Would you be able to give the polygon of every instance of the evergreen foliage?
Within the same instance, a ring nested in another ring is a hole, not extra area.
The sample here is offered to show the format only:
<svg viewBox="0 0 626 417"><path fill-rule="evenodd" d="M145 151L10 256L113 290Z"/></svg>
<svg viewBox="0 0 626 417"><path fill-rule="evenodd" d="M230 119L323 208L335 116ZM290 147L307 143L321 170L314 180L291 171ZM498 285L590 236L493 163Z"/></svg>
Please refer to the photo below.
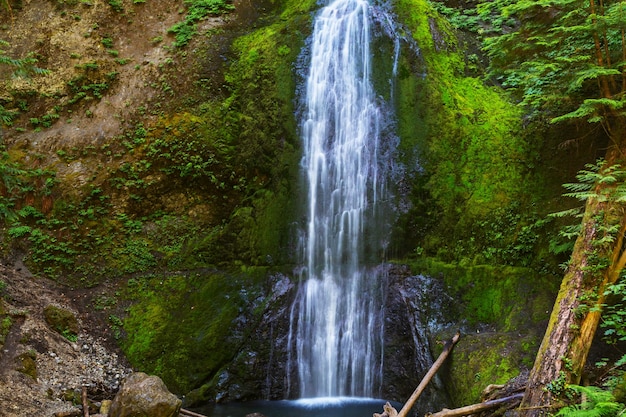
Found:
<svg viewBox="0 0 626 417"><path fill-rule="evenodd" d="M621 280L616 283L611 285L605 290L605 294L612 302L611 304L604 306L605 311L603 316L603 320L601 325L604 330L604 337L609 343L614 344L626 341L626 279L622 276ZM620 365L624 365L626 361L626 355L624 359Z"/></svg>
<svg viewBox="0 0 626 417"><path fill-rule="evenodd" d="M534 110L547 112L553 122L576 120L585 120L591 123L602 123L609 132L616 118L626 117L624 89L625 74L623 65L626 40L623 36L626 25L623 15L626 11L624 3L619 1L606 1L596 4L594 0L587 2L576 0L520 0L502 8L502 17L516 18L517 23L515 30L485 39L485 49L491 60L491 75L505 87L512 89L523 104Z"/></svg>

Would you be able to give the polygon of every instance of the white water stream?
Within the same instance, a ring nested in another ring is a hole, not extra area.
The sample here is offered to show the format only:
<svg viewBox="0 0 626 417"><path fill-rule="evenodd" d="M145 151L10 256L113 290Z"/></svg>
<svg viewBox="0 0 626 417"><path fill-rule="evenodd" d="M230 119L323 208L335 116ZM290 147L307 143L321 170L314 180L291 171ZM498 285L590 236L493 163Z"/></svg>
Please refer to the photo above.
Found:
<svg viewBox="0 0 626 417"><path fill-rule="evenodd" d="M292 339L296 352L295 364L298 370L300 397L362 396L378 396L382 377L383 289L379 275L373 267L383 261L384 239L380 234L382 212L379 202L385 199L386 190L383 164L380 160L382 113L371 83L370 22L368 1L362 0L335 0L323 8L316 17L310 53L310 64L306 84L301 130L304 148L302 167L307 192L306 223L302 232L301 286L292 315Z"/></svg>

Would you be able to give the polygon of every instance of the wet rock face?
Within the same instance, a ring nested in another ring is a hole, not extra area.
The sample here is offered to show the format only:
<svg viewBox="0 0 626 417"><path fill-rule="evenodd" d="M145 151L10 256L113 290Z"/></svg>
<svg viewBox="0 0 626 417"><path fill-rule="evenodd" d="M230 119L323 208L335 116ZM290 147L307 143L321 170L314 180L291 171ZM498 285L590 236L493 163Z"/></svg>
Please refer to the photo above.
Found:
<svg viewBox="0 0 626 417"><path fill-rule="evenodd" d="M111 404L109 415L111 417L141 417L145 416L158 417L177 417L181 406L182 401L169 391L161 379L155 376L149 376L144 373L138 372L130 375L124 382L122 387Z"/></svg>
<svg viewBox="0 0 626 417"><path fill-rule="evenodd" d="M254 319L248 317L239 321L253 327L245 333L249 334L242 347L230 365L224 368L214 380L214 402L244 401L262 399L279 400L289 398L293 391L297 392L297 387L291 386L295 383L295 369L290 368L289 359L296 353L290 352L292 348L289 337L291 308L298 284L287 275L277 274L268 279L269 291L265 297L257 299L252 308L265 306L259 316Z"/></svg>
<svg viewBox="0 0 626 417"><path fill-rule="evenodd" d="M260 316L253 320L249 316L240 322L254 326L232 363L227 366L208 385L186 397L186 408L194 403L244 401L260 399L278 400L298 397L297 368L288 360L295 357L294 344L289 335L293 301L297 291L297 282L288 276L277 274L269 279L267 296L254 302L256 307L265 306ZM445 325L444 312L450 314L454 309L453 300L445 294L441 281L413 274L404 266L380 266L388 269L380 275L386 277L385 324L384 373L380 396L390 400L404 402L411 394L433 362L433 350L429 344L433 333ZM416 409L430 411L441 408L440 404L446 401L445 391L439 379L435 378Z"/></svg>
<svg viewBox="0 0 626 417"><path fill-rule="evenodd" d="M431 345L432 333L444 327L447 323L442 312L450 313L453 306L449 305L452 301L445 293L440 281L419 275L413 275L406 266L392 265L387 272L388 280L387 297L385 301L385 331L383 397L401 402L406 401L433 364L435 349ZM447 401L447 394L437 375L430 383L426 391L413 409L425 412L441 408Z"/></svg>

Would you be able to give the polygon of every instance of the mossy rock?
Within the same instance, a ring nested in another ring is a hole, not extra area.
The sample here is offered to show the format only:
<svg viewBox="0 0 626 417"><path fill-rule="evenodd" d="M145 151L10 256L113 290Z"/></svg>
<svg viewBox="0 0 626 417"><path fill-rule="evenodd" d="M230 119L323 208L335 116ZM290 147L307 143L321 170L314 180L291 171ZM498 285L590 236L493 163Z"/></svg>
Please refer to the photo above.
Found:
<svg viewBox="0 0 626 417"><path fill-rule="evenodd" d="M616 401L623 403L626 403L626 374L622 374L618 382L612 392L613 395Z"/></svg>
<svg viewBox="0 0 626 417"><path fill-rule="evenodd" d="M486 332L488 333L464 334L456 345L439 375L443 380L452 402L451 407L459 407L480 402L480 396L485 387L491 384L502 384L519 375L522 369L531 367L535 352L539 339L537 335L525 335L521 337L516 333L504 333Z"/></svg>
<svg viewBox="0 0 626 417"><path fill-rule="evenodd" d="M411 263L411 268L414 272L434 276L441 276L450 294L460 301L459 317L450 319L459 322L463 321L475 327L485 324L498 331L507 332L530 328L541 327L547 322L558 287L559 281L550 276L539 274L532 269L506 266L476 265L465 265L447 263L431 258L422 258Z"/></svg>
<svg viewBox="0 0 626 417"><path fill-rule="evenodd" d="M79 325L78 320L73 311L51 304L45 307L44 312L45 320L49 326L60 334L69 339L75 338L79 332Z"/></svg>
<svg viewBox="0 0 626 417"><path fill-rule="evenodd" d="M211 381L185 394L183 401L183 407L191 407L202 404L214 402L216 397L217 391L216 392L214 381Z"/></svg>
<svg viewBox="0 0 626 417"><path fill-rule="evenodd" d="M245 312L251 300L255 299L261 283L255 283L254 279L263 279L263 275L258 278L248 275L242 276L212 271L193 275L156 276L143 282L131 281L137 297L126 318L123 327L127 336L120 343L131 364L141 371L159 376L174 393L183 394L201 385L236 356L238 349L245 337Z"/></svg>
<svg viewBox="0 0 626 417"><path fill-rule="evenodd" d="M464 329L464 333L455 347L441 375L454 407L458 407L479 402L482 390L490 384L502 384L518 375L522 370L531 368L550 313L559 282L550 276L541 275L530 269L504 266L474 265L461 265L445 263L434 259L424 258L411 263L412 272L440 277L449 293L458 303L457 311L447 316L446 320ZM448 340L449 334L434 334L434 340Z"/></svg>
<svg viewBox="0 0 626 417"><path fill-rule="evenodd" d="M29 351L19 355L16 359L20 365L17 370L22 373L29 376L36 381L38 376L37 368L36 363L36 352Z"/></svg>
<svg viewBox="0 0 626 417"><path fill-rule="evenodd" d="M69 389L65 391L62 394L61 398L65 401L77 405L82 403L81 392L77 390L71 390Z"/></svg>

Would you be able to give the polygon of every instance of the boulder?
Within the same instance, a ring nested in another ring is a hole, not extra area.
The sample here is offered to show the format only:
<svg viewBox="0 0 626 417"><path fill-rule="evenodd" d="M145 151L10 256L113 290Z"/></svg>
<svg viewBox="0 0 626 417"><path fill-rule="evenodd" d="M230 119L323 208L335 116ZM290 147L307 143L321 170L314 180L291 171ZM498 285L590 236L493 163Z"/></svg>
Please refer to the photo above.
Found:
<svg viewBox="0 0 626 417"><path fill-rule="evenodd" d="M78 320L75 314L68 309L50 304L44 308L44 316L46 321L50 327L65 337L69 339L78 335L80 329Z"/></svg>
<svg viewBox="0 0 626 417"><path fill-rule="evenodd" d="M161 379L156 376L150 376L141 372L137 372L132 374L125 379L121 388L113 400L109 413L109 417L177 417L182 403L182 401L169 391Z"/></svg>

